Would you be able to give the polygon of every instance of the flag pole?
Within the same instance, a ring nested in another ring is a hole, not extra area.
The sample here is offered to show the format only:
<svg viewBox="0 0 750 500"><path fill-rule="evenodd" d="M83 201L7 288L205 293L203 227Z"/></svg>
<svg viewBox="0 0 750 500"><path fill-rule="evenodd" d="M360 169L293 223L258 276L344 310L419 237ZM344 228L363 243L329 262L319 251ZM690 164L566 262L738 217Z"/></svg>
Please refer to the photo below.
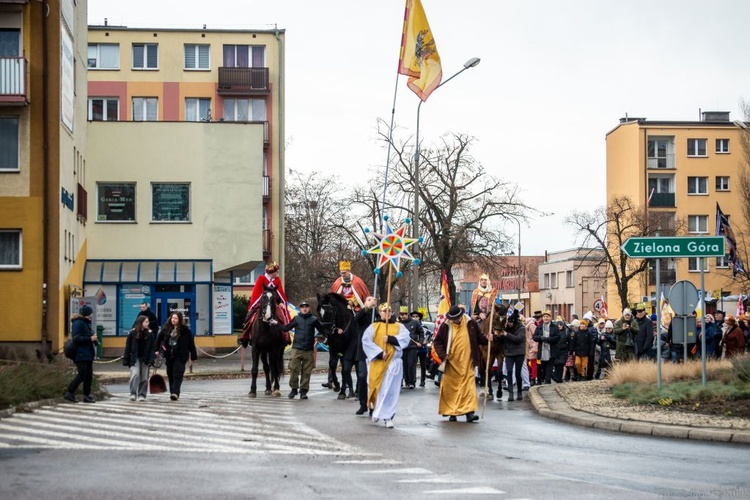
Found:
<svg viewBox="0 0 750 500"><path fill-rule="evenodd" d="M389 269L388 274L386 300L386 312L390 309L390 288L392 276L393 263L389 263L388 267ZM389 325L391 317L387 315L386 320L385 334L383 346L383 351L384 355L383 358L387 363L388 359L386 348L388 339L388 335ZM392 309L390 313L393 313Z"/></svg>

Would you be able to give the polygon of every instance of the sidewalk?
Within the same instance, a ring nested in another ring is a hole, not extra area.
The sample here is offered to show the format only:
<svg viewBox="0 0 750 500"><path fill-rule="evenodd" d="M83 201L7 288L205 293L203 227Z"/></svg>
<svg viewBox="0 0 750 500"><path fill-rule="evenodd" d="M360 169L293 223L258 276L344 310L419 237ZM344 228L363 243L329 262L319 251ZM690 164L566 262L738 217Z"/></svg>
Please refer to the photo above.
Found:
<svg viewBox="0 0 750 500"><path fill-rule="evenodd" d="M245 351L244 371L242 371L241 349L232 353L209 355L199 351L199 358L194 363L192 373L186 370L185 379L216 378L249 378L252 367L252 357L249 349ZM129 379L129 369L123 365L121 358L115 359L102 359L94 362L94 374L98 376L102 384L112 384L127 383ZM328 372L328 352L318 351L316 358L316 362L313 373ZM284 367L286 372L288 365L288 351L284 358ZM158 371L166 377L166 369L163 365ZM258 371L263 372L262 363Z"/></svg>
<svg viewBox="0 0 750 500"><path fill-rule="evenodd" d="M529 392L529 399L535 410L542 416L570 424L575 425L610 431L661 437L750 444L750 431L735 429L696 427L606 417L573 409L567 401L559 394L554 385L533 386Z"/></svg>

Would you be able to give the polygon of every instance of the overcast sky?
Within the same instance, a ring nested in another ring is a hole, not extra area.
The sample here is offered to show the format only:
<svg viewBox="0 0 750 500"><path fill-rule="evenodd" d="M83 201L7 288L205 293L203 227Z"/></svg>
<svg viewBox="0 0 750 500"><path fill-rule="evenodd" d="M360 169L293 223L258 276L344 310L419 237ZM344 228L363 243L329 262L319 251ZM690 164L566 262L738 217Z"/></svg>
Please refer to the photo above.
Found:
<svg viewBox="0 0 750 500"><path fill-rule="evenodd" d="M750 1L744 0L564 0L422 0L442 61L444 81L472 57L481 57L481 63L434 92L421 108L420 137L429 144L448 131L465 133L478 139L472 154L494 175L519 183L528 204L555 215L522 226L522 254L531 255L571 248L578 243L562 219L574 209L592 210L605 204L605 135L625 114L657 120L699 120L699 109L731 111L731 119L739 119L739 99L750 99L750 35L746 29L750 14ZM275 25L286 30L286 110L287 170L331 172L354 184L366 177L369 167L385 164L385 153L376 137L377 119L390 121L405 0L210 0L89 0L89 24L114 24L135 27L268 29ZM399 79L395 119L398 137L405 139L414 134L418 99L406 86L406 76ZM515 222L507 227L509 235L518 232Z"/></svg>

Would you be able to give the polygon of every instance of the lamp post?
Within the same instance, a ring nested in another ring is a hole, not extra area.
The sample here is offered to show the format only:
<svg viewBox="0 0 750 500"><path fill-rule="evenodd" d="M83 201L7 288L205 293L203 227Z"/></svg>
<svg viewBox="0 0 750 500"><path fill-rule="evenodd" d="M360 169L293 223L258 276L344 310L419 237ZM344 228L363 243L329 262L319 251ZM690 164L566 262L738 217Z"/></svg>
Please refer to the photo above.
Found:
<svg viewBox="0 0 750 500"><path fill-rule="evenodd" d="M424 101L420 100L417 111L416 130L416 144L414 160L414 170L413 174L414 182L414 199L413 238L419 238L419 173L420 153L419 130L421 106ZM418 266L412 265L412 283L410 296L411 310L417 310L419 303L418 297L419 291L419 271ZM463 72L480 64L480 58L474 57L464 63L462 68L447 79L441 82L435 89L436 90ZM419 242L415 243L414 255L419 251Z"/></svg>

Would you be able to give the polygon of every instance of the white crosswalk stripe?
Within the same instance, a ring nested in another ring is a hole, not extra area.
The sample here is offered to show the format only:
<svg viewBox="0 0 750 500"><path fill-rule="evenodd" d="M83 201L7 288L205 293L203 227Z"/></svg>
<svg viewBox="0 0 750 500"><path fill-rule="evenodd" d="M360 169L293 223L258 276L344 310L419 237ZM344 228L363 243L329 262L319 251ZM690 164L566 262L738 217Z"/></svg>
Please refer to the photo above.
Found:
<svg viewBox="0 0 750 500"><path fill-rule="evenodd" d="M131 402L121 395L93 404L65 404L40 408L31 413L19 413L0 421L0 448L31 448L186 451L218 453L321 455L349 456L358 459L363 459L371 455L356 447L329 437L309 427L295 418L292 402L280 399L248 401L247 397L232 393L187 393L176 402L169 401L166 395L151 396L146 402Z"/></svg>

